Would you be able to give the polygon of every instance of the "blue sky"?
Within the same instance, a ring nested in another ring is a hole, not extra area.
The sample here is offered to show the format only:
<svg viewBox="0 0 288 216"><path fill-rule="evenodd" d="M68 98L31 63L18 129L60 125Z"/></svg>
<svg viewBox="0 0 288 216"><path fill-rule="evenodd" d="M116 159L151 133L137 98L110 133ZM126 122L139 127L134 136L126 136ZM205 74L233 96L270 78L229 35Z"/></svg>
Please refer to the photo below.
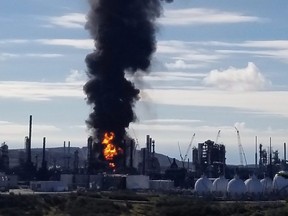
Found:
<svg viewBox="0 0 288 216"><path fill-rule="evenodd" d="M265 0L236 0L232 2L228 0L217 1L211 0L175 0L173 4L164 4L163 15L157 22L158 29L157 36L158 44L150 74L145 76L139 72L137 77L126 77L135 81L137 87L141 87L141 99L136 106L138 121L130 125L129 134L138 140L140 147L144 147L145 135L150 134L156 141L156 151L179 159L178 141L184 153L194 132L196 134L193 145L208 139L215 140L219 129L221 132L218 141L226 146L228 163L239 164L237 135L234 126L240 130L241 141L249 163L254 163L254 145L255 135L266 149L271 136L273 149L280 151L280 157L283 157L282 144L288 141L288 93L287 80L288 59L287 18L288 1L284 0L271 1ZM0 6L0 142L7 142L10 148L24 148L24 137L28 135L28 125L29 115L33 114L33 147L40 147L43 135L47 137L47 147L61 146L63 142L70 140L72 146L84 146L89 135L84 122L91 109L86 103L82 87L86 80L84 59L94 48L88 31L84 29L86 15L89 9L87 1L79 0L51 0L47 1L33 0L2 0Z"/></svg>

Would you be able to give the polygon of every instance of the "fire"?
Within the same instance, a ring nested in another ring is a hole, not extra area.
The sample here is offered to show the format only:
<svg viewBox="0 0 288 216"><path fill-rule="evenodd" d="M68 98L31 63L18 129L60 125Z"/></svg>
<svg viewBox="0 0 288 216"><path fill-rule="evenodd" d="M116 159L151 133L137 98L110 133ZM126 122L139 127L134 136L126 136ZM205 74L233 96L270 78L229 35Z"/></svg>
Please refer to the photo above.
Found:
<svg viewBox="0 0 288 216"><path fill-rule="evenodd" d="M117 156L122 150L122 149L118 147L118 149L113 143L113 141L115 137L115 134L112 132L106 132L104 135L104 137L102 143L104 146L103 152L104 156L107 161L111 161L109 162L109 166L110 168L114 168L116 167L115 163L112 162L115 156Z"/></svg>

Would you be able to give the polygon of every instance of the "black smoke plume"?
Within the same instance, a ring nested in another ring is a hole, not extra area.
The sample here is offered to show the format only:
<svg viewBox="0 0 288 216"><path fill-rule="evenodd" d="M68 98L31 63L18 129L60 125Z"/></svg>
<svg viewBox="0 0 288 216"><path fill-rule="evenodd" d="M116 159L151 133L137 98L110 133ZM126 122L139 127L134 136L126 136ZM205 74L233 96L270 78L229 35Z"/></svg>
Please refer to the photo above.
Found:
<svg viewBox="0 0 288 216"><path fill-rule="evenodd" d="M86 56L87 72L89 80L85 85L84 90L87 96L88 104L92 105L93 111L89 116L87 123L89 128L93 130L94 138L101 140L104 132L113 131L116 136L116 141L121 142L126 133L126 129L136 118L133 108L135 103L139 98L139 90L129 81L125 77L125 73L129 73L133 75L137 70L148 71L153 53L156 49L155 28L155 19L161 15L161 0L89 0L91 8L87 16L87 21L86 26L95 42L95 51ZM172 0L166 0L168 3Z"/></svg>

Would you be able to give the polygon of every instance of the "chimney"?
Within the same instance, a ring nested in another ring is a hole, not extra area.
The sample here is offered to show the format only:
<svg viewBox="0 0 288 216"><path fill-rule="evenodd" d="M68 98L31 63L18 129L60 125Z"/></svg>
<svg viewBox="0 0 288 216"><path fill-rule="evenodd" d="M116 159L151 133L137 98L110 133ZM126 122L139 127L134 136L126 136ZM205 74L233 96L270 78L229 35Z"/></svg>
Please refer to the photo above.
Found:
<svg viewBox="0 0 288 216"><path fill-rule="evenodd" d="M150 137L148 134L146 137L146 146L147 152L150 152L149 148L150 146Z"/></svg>
<svg viewBox="0 0 288 216"><path fill-rule="evenodd" d="M271 166L272 162L272 141L270 136L270 148L269 152L270 150L269 157L269 163Z"/></svg>
<svg viewBox="0 0 288 216"><path fill-rule="evenodd" d="M31 161L31 148L32 132L32 115L30 115L29 120L29 133L27 147L27 163L29 163L30 165Z"/></svg>
<svg viewBox="0 0 288 216"><path fill-rule="evenodd" d="M153 140L152 143L152 155L154 158L155 154L155 140Z"/></svg>
<svg viewBox="0 0 288 216"><path fill-rule="evenodd" d="M258 149L257 146L257 136L255 136L255 169L257 166L257 159L258 161L257 154Z"/></svg>
<svg viewBox="0 0 288 216"><path fill-rule="evenodd" d="M42 167L43 169L46 168L46 158L45 154L46 146L46 137L43 137L43 142L42 157Z"/></svg>
<svg viewBox="0 0 288 216"><path fill-rule="evenodd" d="M284 143L284 160L286 164L286 143Z"/></svg>
<svg viewBox="0 0 288 216"><path fill-rule="evenodd" d="M87 141L87 150L88 148L87 155L88 167L88 171L90 172L93 166L93 154L92 149L93 151L92 147L93 149L93 140L92 136L90 136Z"/></svg>
<svg viewBox="0 0 288 216"><path fill-rule="evenodd" d="M63 147L64 151L64 156L66 153L66 142L64 141Z"/></svg>
<svg viewBox="0 0 288 216"><path fill-rule="evenodd" d="M152 149L152 138L150 138L149 143L149 154L151 157Z"/></svg>
<svg viewBox="0 0 288 216"><path fill-rule="evenodd" d="M68 141L68 149L67 162L67 168L70 169L70 141Z"/></svg>

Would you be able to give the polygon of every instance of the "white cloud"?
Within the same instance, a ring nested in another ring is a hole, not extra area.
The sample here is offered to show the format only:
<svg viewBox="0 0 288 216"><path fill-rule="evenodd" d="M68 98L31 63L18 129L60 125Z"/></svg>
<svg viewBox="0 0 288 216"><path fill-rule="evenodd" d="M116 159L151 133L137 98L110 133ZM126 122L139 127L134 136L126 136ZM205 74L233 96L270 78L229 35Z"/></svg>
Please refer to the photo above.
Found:
<svg viewBox="0 0 288 216"><path fill-rule="evenodd" d="M232 67L222 71L216 70L212 70L203 80L205 85L214 87L220 89L225 90L248 91L263 90L268 84L269 83L263 75L259 70L254 63L250 62L249 62L246 68L240 68L240 69Z"/></svg>
<svg viewBox="0 0 288 216"><path fill-rule="evenodd" d="M69 74L66 78L65 81L69 83L80 83L78 82L82 83L86 81L87 80L87 76L86 75L83 71L76 70L72 69L74 70L71 70Z"/></svg>
<svg viewBox="0 0 288 216"><path fill-rule="evenodd" d="M58 26L66 28L84 28L85 22L86 24L86 19L85 14L77 13L70 13L65 15L56 17L49 17L48 20L52 26Z"/></svg>
<svg viewBox="0 0 288 216"><path fill-rule="evenodd" d="M178 124L178 123L182 124L197 123L201 122L201 120L185 119L152 119L148 120L140 121L144 124L166 124L164 125L169 124Z"/></svg>
<svg viewBox="0 0 288 216"><path fill-rule="evenodd" d="M24 44L29 42L29 40L23 39L9 39L5 40L0 40L0 45L15 44Z"/></svg>
<svg viewBox="0 0 288 216"><path fill-rule="evenodd" d="M229 24L233 23L254 22L258 22L262 20L261 18L253 16L247 16L239 13L222 11L217 10L213 9L197 8L189 8L187 9L169 10L165 10L164 12L164 16L159 19L159 23L166 25L192 25L215 24Z"/></svg>
<svg viewBox="0 0 288 216"><path fill-rule="evenodd" d="M15 98L23 100L49 100L54 97L61 97L80 98L84 98L83 87L83 83L63 83L33 82L9 81L2 81L0 84L0 98Z"/></svg>
<svg viewBox="0 0 288 216"><path fill-rule="evenodd" d="M213 49L215 53L224 54L228 56L230 54L247 54L256 57L267 58L271 58L279 60L288 63L288 40L270 40L264 41L258 40L260 41L240 41L237 43L233 43L218 41L203 41L185 42L186 46L195 46L197 47L202 46L200 47L206 46L210 48L210 50L212 46L220 48L215 49ZM239 47L244 47L249 49L244 49L240 50ZM227 49L226 47L233 47L230 49ZM224 47L225 47L225 49L221 49L220 47ZM233 49L234 46L235 49Z"/></svg>
<svg viewBox="0 0 288 216"><path fill-rule="evenodd" d="M94 44L93 40L89 39L37 39L36 42L47 45L64 46L68 46L80 49L93 49L94 45Z"/></svg>
<svg viewBox="0 0 288 216"><path fill-rule="evenodd" d="M195 47L192 42L179 41L173 40L169 40L171 41L159 41L157 44L157 53L159 54L163 54L169 56L171 59L176 60L176 64L172 65L172 64L169 66L176 67L185 66L182 62L189 61L187 62L191 61L198 62L195 65L204 67L207 63L215 62L220 59L224 58L225 56L220 53L218 53L213 50L203 49L204 48L199 49L199 47ZM191 67L192 69L192 64L186 64L187 67Z"/></svg>
<svg viewBox="0 0 288 216"><path fill-rule="evenodd" d="M288 91L243 91L245 92L237 91L227 91L200 89L181 90L181 89L147 89L143 92L148 95L149 95L150 99L148 102L152 102L158 104L174 105L183 106L196 106L219 107L225 107L237 109L249 110L254 111L260 113L264 112L265 114L278 115L288 117L288 100L283 100L283 98L288 98ZM142 98L143 102L144 101L149 99Z"/></svg>
<svg viewBox="0 0 288 216"><path fill-rule="evenodd" d="M187 63L183 60L179 59L174 62L172 63L165 63L166 68L171 70L180 69L192 69L202 67L204 66L200 64L195 64Z"/></svg>
<svg viewBox="0 0 288 216"><path fill-rule="evenodd" d="M18 55L11 53L0 53L0 61L4 61L8 59L18 57Z"/></svg>
<svg viewBox="0 0 288 216"><path fill-rule="evenodd" d="M4 61L12 58L18 58L22 57L21 58L25 57L32 58L56 58L64 56L62 54L52 53L25 53L21 54L7 53L0 53L0 60Z"/></svg>
<svg viewBox="0 0 288 216"><path fill-rule="evenodd" d="M148 75L139 75L143 80L148 82L153 81L164 81L162 82L169 81L194 81L202 79L207 74L201 73L182 72L178 72L174 71L176 72L152 72ZM132 79L131 77L130 79Z"/></svg>

